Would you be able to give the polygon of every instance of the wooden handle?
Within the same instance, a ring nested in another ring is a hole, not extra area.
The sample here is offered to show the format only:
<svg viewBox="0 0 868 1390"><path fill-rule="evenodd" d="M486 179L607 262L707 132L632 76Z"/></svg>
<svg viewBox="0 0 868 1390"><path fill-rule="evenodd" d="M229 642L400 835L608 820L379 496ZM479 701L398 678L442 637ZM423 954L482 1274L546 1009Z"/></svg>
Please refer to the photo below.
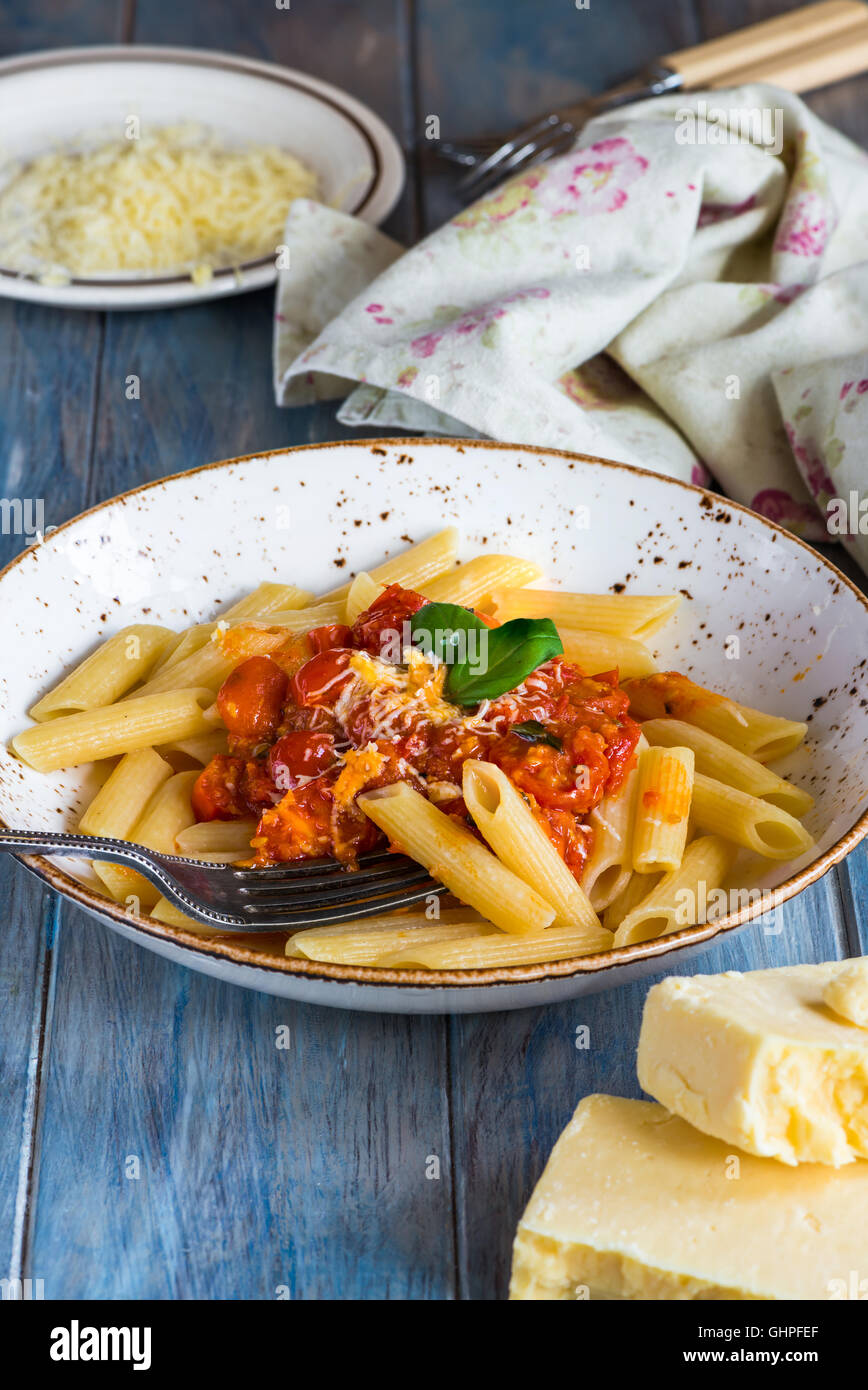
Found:
<svg viewBox="0 0 868 1390"><path fill-rule="evenodd" d="M858 28L795 51L788 51L754 64L738 68L715 77L708 85L713 88L731 87L758 82L768 83L794 93L808 92L868 70L868 14Z"/></svg>
<svg viewBox="0 0 868 1390"><path fill-rule="evenodd" d="M775 80L764 76L766 64L770 67L788 53L805 50L817 45L837 42L844 48L849 32L865 23L868 18L868 6L858 0L824 0L824 3L811 5L664 57L659 61L682 75L685 87L731 85L732 79L721 80L724 74L763 69L763 77L755 76L748 80ZM807 90L807 87L791 87L790 90Z"/></svg>

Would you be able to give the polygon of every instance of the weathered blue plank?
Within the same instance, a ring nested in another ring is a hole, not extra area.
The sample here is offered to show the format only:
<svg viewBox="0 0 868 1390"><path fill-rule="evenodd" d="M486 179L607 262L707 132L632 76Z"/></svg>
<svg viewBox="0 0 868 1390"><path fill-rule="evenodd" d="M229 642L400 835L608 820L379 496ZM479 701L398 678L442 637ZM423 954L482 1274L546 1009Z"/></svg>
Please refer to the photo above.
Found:
<svg viewBox="0 0 868 1390"><path fill-rule="evenodd" d="M443 1026L439 1020L381 1017L307 1008L218 983L153 957L76 912L67 912L59 950L53 1045L46 1079L41 1174L33 1237L32 1272L45 1280L46 1295L75 1298L246 1299L301 1298L450 1298L451 1222ZM431 1154L441 1161L441 1179L425 1178ZM288 1029L289 1047L277 1047L278 1029Z"/></svg>
<svg viewBox="0 0 868 1390"><path fill-rule="evenodd" d="M837 871L843 899L846 924L848 932L849 955L868 954L868 842L863 841L862 845L847 858Z"/></svg>

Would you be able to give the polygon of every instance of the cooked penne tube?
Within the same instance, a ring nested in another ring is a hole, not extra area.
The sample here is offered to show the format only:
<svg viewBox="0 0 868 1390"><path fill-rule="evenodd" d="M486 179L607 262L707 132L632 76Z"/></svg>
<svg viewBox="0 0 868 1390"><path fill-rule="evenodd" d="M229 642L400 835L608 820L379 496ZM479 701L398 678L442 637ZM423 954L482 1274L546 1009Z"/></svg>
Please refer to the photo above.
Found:
<svg viewBox="0 0 868 1390"><path fill-rule="evenodd" d="M357 575L350 586L345 603L345 612L344 621L351 627L361 613L368 609L375 600L383 591L382 585L373 579L371 575L363 571Z"/></svg>
<svg viewBox="0 0 868 1390"><path fill-rule="evenodd" d="M767 858L781 860L794 858L814 846L814 840L802 824L787 812L747 793L698 773L694 781L692 813L698 827L713 834L718 834Z"/></svg>
<svg viewBox="0 0 868 1390"><path fill-rule="evenodd" d="M250 656L267 654L281 646L286 641L286 634L282 630L243 624L209 640L204 646L176 663L171 663L136 692L134 698L139 698L182 688L204 687L216 692L233 669Z"/></svg>
<svg viewBox="0 0 868 1390"><path fill-rule="evenodd" d="M314 600L313 594L292 584L284 584L273 582L262 582L256 589L249 593L225 610L222 615L223 620L235 621L257 619L261 619L273 613L310 606Z"/></svg>
<svg viewBox="0 0 868 1390"><path fill-rule="evenodd" d="M632 874L632 858L631 849L633 814L638 777L638 758L649 745L641 734L635 752L637 763L628 773L617 790L604 796L602 801L586 816L593 833L592 845L582 878L582 884L593 906L598 912L607 907L624 889Z"/></svg>
<svg viewBox="0 0 868 1390"><path fill-rule="evenodd" d="M226 731L221 727L207 733L187 739L176 740L162 746L158 751L164 756L169 757L174 753L183 754L204 766L214 757L228 753L228 740Z"/></svg>
<svg viewBox="0 0 868 1390"><path fill-rule="evenodd" d="M130 699L116 705L60 717L29 728L13 738L11 747L22 760L37 771L46 772L102 759L207 732L213 728L213 717L206 714L213 704L212 691L199 689L182 689Z"/></svg>
<svg viewBox="0 0 868 1390"><path fill-rule="evenodd" d="M467 908L442 911L439 920L430 920L423 914L391 915L371 918L360 922L314 928L296 933L286 944L286 954L327 963L373 965L382 955L401 950L408 946L428 945L437 942L486 936L503 936L496 927Z"/></svg>
<svg viewBox="0 0 868 1390"><path fill-rule="evenodd" d="M319 603L313 606L300 609L276 612L268 616L267 623L270 627L281 627L291 632L304 632L317 627L344 622L346 605L345 600L336 600L326 603Z"/></svg>
<svg viewBox="0 0 868 1390"><path fill-rule="evenodd" d="M657 667L651 654L641 643L629 638L606 633L571 629L558 620L556 626L562 642L566 659L575 664L588 676L616 669L623 680L633 676L644 676L656 671Z"/></svg>
<svg viewBox="0 0 868 1390"><path fill-rule="evenodd" d="M175 848L168 852L195 859L209 855L209 862L232 862L237 859L251 857L250 842L256 831L257 820L251 817L230 821L212 821L192 823L182 829L177 836Z"/></svg>
<svg viewBox="0 0 868 1390"><path fill-rule="evenodd" d="M196 625L177 635L176 639L163 654L161 658L155 665L151 673L152 678L165 669L178 663L201 649L210 641L212 633L217 629L218 622L209 622Z"/></svg>
<svg viewBox="0 0 868 1390"><path fill-rule="evenodd" d="M675 869L681 862L686 842L694 775L694 755L689 748L648 747L640 756L635 800L631 854L633 870L640 875Z"/></svg>
<svg viewBox="0 0 868 1390"><path fill-rule="evenodd" d="M172 775L171 766L152 748L148 747L127 754L120 760L81 817L78 828L82 833L110 838L127 839L151 797Z"/></svg>
<svg viewBox="0 0 868 1390"><path fill-rule="evenodd" d="M172 776L157 789L146 805L140 818L125 838L161 853L176 854L175 839L180 830L194 822L190 799L193 783L198 775L194 772L182 772ZM126 866L94 860L91 865L114 899L123 902L135 896L141 909L148 911L161 895L153 883L137 871Z"/></svg>
<svg viewBox="0 0 868 1390"><path fill-rule="evenodd" d="M673 718L645 720L642 729L650 744L670 747L677 745L691 748L694 753L696 771L753 795L799 818L813 805L813 796L789 782L755 759L737 750L723 740L695 725Z"/></svg>
<svg viewBox="0 0 868 1390"><path fill-rule="evenodd" d="M542 570L535 563L506 555L479 555L425 584L416 586L430 602L443 602L473 607L486 597L493 587L505 585L520 586L531 582L541 576Z"/></svg>
<svg viewBox="0 0 868 1390"><path fill-rule="evenodd" d="M52 690L38 701L29 711L31 718L41 721L108 705L143 679L176 635L169 629L158 625L138 624L126 627L105 642Z"/></svg>
<svg viewBox="0 0 868 1390"><path fill-rule="evenodd" d="M221 932L215 933L215 929L195 919L189 917L167 898L160 896L155 904L149 909L148 914L151 918L168 925L181 927L190 932L205 936L226 936Z"/></svg>
<svg viewBox="0 0 868 1390"><path fill-rule="evenodd" d="M450 569L455 563L459 534L456 527L448 527L369 571L372 578L384 587L395 583L424 593L426 583ZM329 591L320 598L319 602L326 600L346 599L350 587L349 582Z"/></svg>
<svg viewBox="0 0 868 1390"><path fill-rule="evenodd" d="M404 781L361 794L356 803L395 845L423 865L458 897L505 931L518 934L530 932L549 926L554 918L554 909L538 894L508 869L465 828L439 810Z"/></svg>
<svg viewBox="0 0 868 1390"><path fill-rule="evenodd" d="M791 752L802 743L807 732L806 724L761 712L696 684L688 678L675 672L662 672L643 679L629 681L626 687L633 716L643 721L652 718L674 717L704 729L744 753L763 763L774 761Z"/></svg>
<svg viewBox="0 0 868 1390"><path fill-rule="evenodd" d="M502 770L494 764L468 760L463 767L463 798L477 828L502 863L527 884L534 888L555 910L554 926L572 927L586 931L589 950L606 949L607 937L585 893L522 797Z"/></svg>
<svg viewBox="0 0 868 1390"><path fill-rule="evenodd" d="M590 955L611 948L612 941L609 933L604 933L608 945L589 949L587 932L583 929L553 927L522 936L499 933L483 937L466 937L424 945L413 945L379 957L374 964L386 968L418 967L439 970L464 969L482 969L535 964Z"/></svg>
<svg viewBox="0 0 868 1390"><path fill-rule="evenodd" d="M557 591L522 588L498 588L490 593L494 615L501 623L519 617L550 617L559 628L561 623L568 628L580 631L596 631L644 641L668 622L682 601L681 595L646 596L622 594L580 594Z"/></svg>
<svg viewBox="0 0 868 1390"><path fill-rule="evenodd" d="M661 872L656 874L632 874L622 890L606 909L603 920L607 930L615 932L625 918L632 910L640 905L663 876Z"/></svg>
<svg viewBox="0 0 868 1390"><path fill-rule="evenodd" d="M618 947L657 938L695 924L702 920L709 896L721 887L734 862L736 851L732 844L717 836L709 835L688 843L680 867L665 874L636 907L625 915L614 933L614 945Z"/></svg>
<svg viewBox="0 0 868 1390"><path fill-rule="evenodd" d="M225 623L236 625L253 621L267 622L270 626L295 609L310 605L314 595L293 585L265 583L227 609L219 620L198 624L179 636L178 640L163 657L155 668L155 672L178 662L202 648L211 638L213 633Z"/></svg>

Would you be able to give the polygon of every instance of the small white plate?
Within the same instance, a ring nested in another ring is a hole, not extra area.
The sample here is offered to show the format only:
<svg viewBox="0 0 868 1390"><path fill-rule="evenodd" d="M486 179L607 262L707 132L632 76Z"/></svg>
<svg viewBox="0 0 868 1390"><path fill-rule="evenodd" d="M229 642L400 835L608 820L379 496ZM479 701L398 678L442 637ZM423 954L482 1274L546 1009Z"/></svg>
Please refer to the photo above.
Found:
<svg viewBox="0 0 868 1390"><path fill-rule="evenodd" d="M393 208L404 184L404 159L392 132L371 110L343 91L298 71L229 54L171 47L109 46L48 51L0 61L0 125L3 161L28 159L59 148L75 148L78 142L101 132L122 131L128 118L137 115L143 128L188 123L209 127L230 144L278 144L318 172L322 201L377 225ZM233 268L218 270L207 284L198 288L187 275L120 275L75 279L64 285L44 285L0 266L0 295L61 306L94 309L141 309L196 302L268 286L277 278L273 254Z"/></svg>
<svg viewBox="0 0 868 1390"><path fill-rule="evenodd" d="M541 564L550 583L582 591L686 592L675 620L653 639L659 664L760 708L810 722L808 743L781 766L817 798L806 820L818 843L795 863L770 862L756 888L776 889L783 901L815 881L868 833L866 670L868 600L809 546L747 509L690 485L625 465L525 446L413 438L323 444L220 463L139 487L53 530L0 573L0 607L6 618L6 655L0 671L0 824L29 829L71 830L97 787L92 766L41 775L14 759L4 745L28 723L27 708L102 639L135 620L183 627L212 615L263 580L292 581L321 592L448 523L462 528L461 559L485 549L522 555ZM24 861L47 882L123 935L169 958L218 978L293 999L384 1012L466 1012L552 1003L635 979L685 957L764 911L757 900L708 925L578 960L489 970L422 972L321 964L284 957L282 937L200 937L146 918L136 921L95 892L83 862L32 857Z"/></svg>

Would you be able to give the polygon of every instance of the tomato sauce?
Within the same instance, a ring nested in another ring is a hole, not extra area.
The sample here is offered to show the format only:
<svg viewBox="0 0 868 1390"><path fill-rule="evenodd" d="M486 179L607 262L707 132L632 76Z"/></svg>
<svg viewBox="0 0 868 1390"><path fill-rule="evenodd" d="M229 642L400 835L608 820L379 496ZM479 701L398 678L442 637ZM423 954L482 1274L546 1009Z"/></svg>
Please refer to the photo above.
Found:
<svg viewBox="0 0 868 1390"><path fill-rule="evenodd" d="M446 800L438 794L439 807L466 825L468 816L460 792L463 763L469 759L492 761L506 773L578 880L592 845L586 817L607 792L618 789L631 765L640 729L629 713L630 696L619 686L616 670L588 677L561 656L544 663L512 691L468 709L452 704L443 694L443 670L422 662L423 672L395 664L406 641L410 619L427 601L418 593L393 584L351 625L329 624L293 639L267 657L251 657L232 672L218 694L218 704L229 733L230 753L213 759L198 777L192 798L199 820L260 817L252 847L258 864L332 855L351 867L382 838L355 802L359 791L404 780L424 792L428 783L447 784ZM545 740L514 731L531 720L544 726Z"/></svg>

